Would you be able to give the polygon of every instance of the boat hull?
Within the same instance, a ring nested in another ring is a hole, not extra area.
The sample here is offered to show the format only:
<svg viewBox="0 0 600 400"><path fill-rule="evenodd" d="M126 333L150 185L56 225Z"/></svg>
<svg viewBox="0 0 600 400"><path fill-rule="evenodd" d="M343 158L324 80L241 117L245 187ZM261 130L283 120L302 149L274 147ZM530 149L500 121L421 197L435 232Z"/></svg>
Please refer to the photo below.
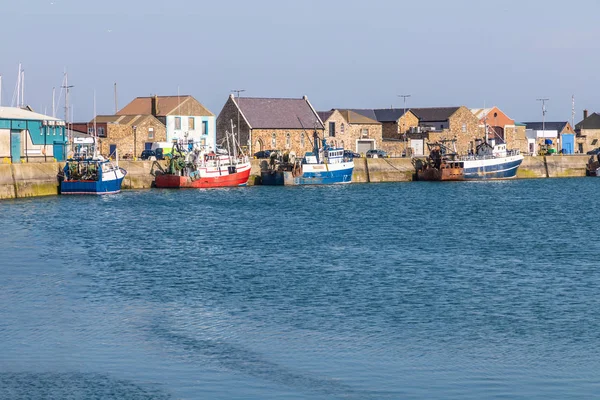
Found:
<svg viewBox="0 0 600 400"><path fill-rule="evenodd" d="M82 181L76 180L68 181L66 180L61 182L60 189L60 193L63 195L71 195L94 194L98 195L107 194L112 194L120 192L123 179L123 177L117 179L102 181Z"/></svg>
<svg viewBox="0 0 600 400"><path fill-rule="evenodd" d="M209 188L228 187L243 186L247 184L250 174L250 168L248 168L229 175L229 173L217 176L204 177L200 176L199 178L192 180L192 178L188 176L183 176L167 174L161 174L156 176L155 181L156 188Z"/></svg>
<svg viewBox="0 0 600 400"><path fill-rule="evenodd" d="M60 183L60 195L99 195L120 193L122 182L127 172L122 169L118 169L103 174L101 180L94 181L86 180L62 180Z"/></svg>
<svg viewBox="0 0 600 400"><path fill-rule="evenodd" d="M523 160L523 155L514 155L516 156L477 160L464 160L464 180L486 180L509 179L516 177L517 171Z"/></svg>
<svg viewBox="0 0 600 400"><path fill-rule="evenodd" d="M464 168L443 168L439 169L431 167L426 169L417 171L417 181L460 181L464 180Z"/></svg>
<svg viewBox="0 0 600 400"><path fill-rule="evenodd" d="M300 175L295 175L293 171L262 171L261 178L262 185L284 185L288 186L303 185L319 185L342 184L352 183L353 163L341 163L339 164L327 164L303 165L302 169L303 173Z"/></svg>

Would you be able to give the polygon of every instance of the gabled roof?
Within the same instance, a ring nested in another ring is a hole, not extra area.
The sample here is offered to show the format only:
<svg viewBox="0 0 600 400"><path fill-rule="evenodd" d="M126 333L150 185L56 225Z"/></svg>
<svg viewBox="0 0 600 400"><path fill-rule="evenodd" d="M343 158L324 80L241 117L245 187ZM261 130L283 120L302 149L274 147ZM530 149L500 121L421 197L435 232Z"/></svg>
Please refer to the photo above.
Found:
<svg viewBox="0 0 600 400"><path fill-rule="evenodd" d="M480 120L487 116L493 108L474 108L469 110Z"/></svg>
<svg viewBox="0 0 600 400"><path fill-rule="evenodd" d="M526 129L537 130L535 131L540 131L544 129L547 131L553 131L562 132L565 128L569 121L565 121L563 122L525 122Z"/></svg>
<svg viewBox="0 0 600 400"><path fill-rule="evenodd" d="M597 113L592 113L592 114L588 116L588 117L577 124L576 123L575 129L579 130L582 129L600 129L600 115Z"/></svg>
<svg viewBox="0 0 600 400"><path fill-rule="evenodd" d="M435 122L446 121L461 107L437 107L433 108L411 108L410 110L419 118L420 122Z"/></svg>
<svg viewBox="0 0 600 400"><path fill-rule="evenodd" d="M350 124L381 124L376 120L368 117L356 112L352 110L339 110L339 111L346 121Z"/></svg>
<svg viewBox="0 0 600 400"><path fill-rule="evenodd" d="M143 120L147 118L156 118L151 115L98 115L95 119L96 123L102 123L124 125L134 125L134 123L139 123ZM90 124L94 124L94 118L88 123Z"/></svg>
<svg viewBox="0 0 600 400"><path fill-rule="evenodd" d="M38 120L57 121L61 121L59 119L30 111L19 107L0 107L0 119L6 119L29 120L33 120L40 121Z"/></svg>
<svg viewBox="0 0 600 400"><path fill-rule="evenodd" d="M359 114L371 119L379 121L377 118L377 116L374 109L349 109L352 111Z"/></svg>
<svg viewBox="0 0 600 400"><path fill-rule="evenodd" d="M188 95L182 95L180 96L165 96L138 97L125 106L125 107L118 111L116 115L152 115L152 102L154 97L158 100L157 106L158 110L155 116L162 117L170 115L186 115L190 114L187 110L192 102L196 102L201 110L199 113L195 111L194 115L201 116L215 116L192 96Z"/></svg>
<svg viewBox="0 0 600 400"><path fill-rule="evenodd" d="M384 122L395 122L404 115L404 109L391 108L389 109L352 109L351 111L355 112L373 120L383 123ZM406 109L406 113L411 110Z"/></svg>
<svg viewBox="0 0 600 400"><path fill-rule="evenodd" d="M322 122L324 122L329 119L334 112L336 110L331 110L329 111L318 111L317 113L319 116Z"/></svg>
<svg viewBox="0 0 600 400"><path fill-rule="evenodd" d="M324 129L323 125L318 115L311 106L306 97L300 98L258 98L242 97L238 99L231 97L237 103L239 100L239 107L249 125L253 129L305 129L310 130L315 129Z"/></svg>

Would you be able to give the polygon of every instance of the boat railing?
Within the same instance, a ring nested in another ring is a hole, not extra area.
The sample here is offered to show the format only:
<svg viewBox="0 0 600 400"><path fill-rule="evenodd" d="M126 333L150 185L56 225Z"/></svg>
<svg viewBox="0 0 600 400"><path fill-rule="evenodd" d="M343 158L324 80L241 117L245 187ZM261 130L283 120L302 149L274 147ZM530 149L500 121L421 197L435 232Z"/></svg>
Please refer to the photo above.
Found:
<svg viewBox="0 0 600 400"><path fill-rule="evenodd" d="M479 155L471 154L459 157L460 161L477 160L484 160L498 158L499 156L491 154ZM520 150L516 149L517 150L508 150L506 151L506 155L500 156L503 157L508 157L515 156L520 154Z"/></svg>

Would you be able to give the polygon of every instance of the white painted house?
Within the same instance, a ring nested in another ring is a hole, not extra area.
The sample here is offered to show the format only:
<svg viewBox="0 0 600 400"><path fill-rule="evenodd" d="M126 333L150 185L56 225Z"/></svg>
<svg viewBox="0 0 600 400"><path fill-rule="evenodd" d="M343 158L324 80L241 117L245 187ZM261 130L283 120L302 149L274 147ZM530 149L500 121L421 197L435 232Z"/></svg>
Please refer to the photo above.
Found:
<svg viewBox="0 0 600 400"><path fill-rule="evenodd" d="M117 113L117 115L137 115L152 114L166 126L166 136L168 142L176 141L182 144L193 144L214 149L216 145L216 116L206 108L192 96L187 95L183 96L163 96L141 97L136 98Z"/></svg>

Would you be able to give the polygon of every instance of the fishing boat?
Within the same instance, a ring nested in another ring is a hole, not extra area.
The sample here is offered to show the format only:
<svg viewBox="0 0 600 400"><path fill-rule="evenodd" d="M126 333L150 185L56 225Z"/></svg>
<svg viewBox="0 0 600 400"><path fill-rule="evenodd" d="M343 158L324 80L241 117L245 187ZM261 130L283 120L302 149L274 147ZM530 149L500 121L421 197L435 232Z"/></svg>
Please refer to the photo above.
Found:
<svg viewBox="0 0 600 400"><path fill-rule="evenodd" d="M416 179L424 181L449 181L511 179L515 177L524 157L518 150L507 150L505 143L493 144L484 141L477 145L475 151L463 156L458 155L455 149L455 140L444 140L436 143L428 144L430 155L425 159L412 159L416 170ZM450 142L454 148L449 147Z"/></svg>
<svg viewBox="0 0 600 400"><path fill-rule="evenodd" d="M96 153L93 157L78 156L68 159L62 172L59 176L60 186L60 194L68 195L79 194L112 194L120 192L122 183L127 171Z"/></svg>
<svg viewBox="0 0 600 400"><path fill-rule="evenodd" d="M263 185L317 185L351 183L354 164L353 159L344 155L344 148L327 146L326 139L320 140L316 131L313 134L313 152L306 152L302 159L296 159L292 156L287 160L283 159L281 163L273 159L268 168L261 170L261 181ZM320 141L323 146L318 146Z"/></svg>
<svg viewBox="0 0 600 400"><path fill-rule="evenodd" d="M247 184L250 175L251 165L248 156L242 153L233 152L221 148L214 151L209 149L195 148L190 151L185 151L179 144L175 144L172 151L172 157L166 170L159 168L155 173L155 187L160 188L209 188L243 186Z"/></svg>

